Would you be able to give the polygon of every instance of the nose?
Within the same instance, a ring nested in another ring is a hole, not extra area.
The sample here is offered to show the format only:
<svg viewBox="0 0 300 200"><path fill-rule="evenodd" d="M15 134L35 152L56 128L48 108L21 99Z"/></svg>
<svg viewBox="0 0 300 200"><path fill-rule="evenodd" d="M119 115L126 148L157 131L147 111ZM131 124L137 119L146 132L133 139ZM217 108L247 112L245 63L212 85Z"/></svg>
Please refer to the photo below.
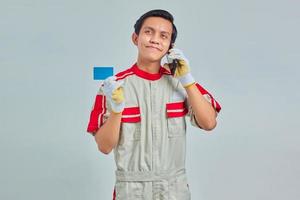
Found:
<svg viewBox="0 0 300 200"><path fill-rule="evenodd" d="M159 44L159 40L157 34L153 34L151 38L150 39L150 43L157 44Z"/></svg>

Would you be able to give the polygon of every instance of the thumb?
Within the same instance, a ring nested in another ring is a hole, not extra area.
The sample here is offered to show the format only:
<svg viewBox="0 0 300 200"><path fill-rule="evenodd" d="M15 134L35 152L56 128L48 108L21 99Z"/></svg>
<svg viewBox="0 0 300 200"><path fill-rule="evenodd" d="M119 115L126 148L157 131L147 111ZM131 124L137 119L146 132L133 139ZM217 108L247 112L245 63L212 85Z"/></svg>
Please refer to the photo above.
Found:
<svg viewBox="0 0 300 200"><path fill-rule="evenodd" d="M117 81L116 84L115 88L119 88L122 87L123 83L124 85L124 80L119 80L121 81Z"/></svg>
<svg viewBox="0 0 300 200"><path fill-rule="evenodd" d="M170 64L166 63L162 66L169 71L170 71Z"/></svg>

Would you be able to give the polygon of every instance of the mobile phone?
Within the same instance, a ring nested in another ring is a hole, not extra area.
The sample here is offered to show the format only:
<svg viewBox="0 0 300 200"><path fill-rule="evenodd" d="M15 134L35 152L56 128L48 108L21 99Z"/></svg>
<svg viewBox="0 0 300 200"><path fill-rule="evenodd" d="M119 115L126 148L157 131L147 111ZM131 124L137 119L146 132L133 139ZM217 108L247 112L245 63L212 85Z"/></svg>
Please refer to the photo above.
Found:
<svg viewBox="0 0 300 200"><path fill-rule="evenodd" d="M179 64L178 60L176 59L174 59L170 66L170 70L172 75L174 75L175 71Z"/></svg>
<svg viewBox="0 0 300 200"><path fill-rule="evenodd" d="M169 67L170 65L170 68L171 74L174 75L176 69L179 65L178 59L173 59L172 63L170 63ZM169 48L169 50L173 48L175 45L176 44L172 43ZM169 52L168 53L169 55Z"/></svg>

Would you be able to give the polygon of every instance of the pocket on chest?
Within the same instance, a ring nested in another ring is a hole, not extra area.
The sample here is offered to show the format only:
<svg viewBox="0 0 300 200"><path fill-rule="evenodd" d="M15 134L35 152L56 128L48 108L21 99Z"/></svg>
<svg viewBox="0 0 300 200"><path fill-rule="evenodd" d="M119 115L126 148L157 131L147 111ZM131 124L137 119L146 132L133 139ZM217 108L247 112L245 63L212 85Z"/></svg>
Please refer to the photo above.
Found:
<svg viewBox="0 0 300 200"><path fill-rule="evenodd" d="M168 136L171 137L177 137L184 136L186 132L186 124L185 117L188 111L188 110L185 105L184 101L180 102L171 102L166 104L166 112L167 120Z"/></svg>
<svg viewBox="0 0 300 200"><path fill-rule="evenodd" d="M140 108L138 107L126 107L122 113L121 124L121 129L120 142L121 144L127 141L131 141L140 140L141 130L141 121Z"/></svg>

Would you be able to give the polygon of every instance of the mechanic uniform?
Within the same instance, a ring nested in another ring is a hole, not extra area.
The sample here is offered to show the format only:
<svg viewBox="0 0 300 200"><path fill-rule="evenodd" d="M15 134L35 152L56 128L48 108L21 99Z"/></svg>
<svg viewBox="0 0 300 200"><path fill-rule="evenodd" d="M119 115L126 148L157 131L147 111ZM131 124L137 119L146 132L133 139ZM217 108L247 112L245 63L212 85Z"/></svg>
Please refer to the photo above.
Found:
<svg viewBox="0 0 300 200"><path fill-rule="evenodd" d="M201 128L197 123L192 108L188 104L186 91L179 81L170 74L170 72L161 66L158 74L151 74L138 68L136 63L128 69L117 74L117 81L124 80L123 89L124 89L125 105L121 121L120 135L118 144L114 149L114 155L117 169L115 173L116 177L115 187L113 199L120 200L191 200L185 169L186 145L186 125L185 116L189 116L192 125ZM96 132L99 127L101 127L110 114L111 109L109 103L106 99L100 86L94 105L91 112L87 132L92 133ZM218 114L221 109L219 103L202 87L196 82L197 87L202 94L211 104Z"/></svg>

